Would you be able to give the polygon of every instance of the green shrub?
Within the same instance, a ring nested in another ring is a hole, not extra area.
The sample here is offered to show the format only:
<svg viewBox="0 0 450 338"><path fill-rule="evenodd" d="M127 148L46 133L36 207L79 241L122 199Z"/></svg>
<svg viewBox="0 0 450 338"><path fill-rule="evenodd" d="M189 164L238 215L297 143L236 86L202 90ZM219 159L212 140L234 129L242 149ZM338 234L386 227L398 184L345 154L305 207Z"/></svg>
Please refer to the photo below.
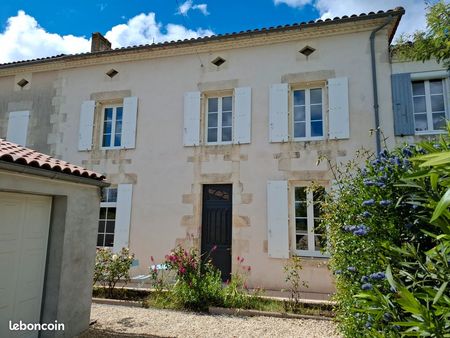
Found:
<svg viewBox="0 0 450 338"><path fill-rule="evenodd" d="M131 254L128 248L123 248L118 254L114 254L110 248L97 248L94 272L94 286L97 282L107 289L108 296L112 298L113 296L113 291L118 281L122 281L125 285L130 279L129 272L134 258L134 254Z"/></svg>
<svg viewBox="0 0 450 338"><path fill-rule="evenodd" d="M288 301L284 301L284 307L287 312L300 313L303 308L303 305L301 291L301 287L308 288L308 284L301 278L301 271L303 268L301 264L301 258L297 256L292 256L284 267L285 279L288 286L287 290L290 294Z"/></svg>
<svg viewBox="0 0 450 338"><path fill-rule="evenodd" d="M448 177L449 168L438 173L425 166L422 159L431 159L417 155L450 149L444 139L439 146L430 141L414 146L402 146L390 152L385 150L376 157L369 157L364 169L358 169L357 162L352 162L343 168L334 168L339 187L329 194L323 205L323 226L328 227L330 239L330 265L336 276L337 292L335 298L338 304L336 310L339 328L346 337L376 336L393 337L405 335L442 337L443 328L448 329L449 303L447 283L450 276L448 266L448 250L449 221L441 219L449 215L447 203L443 208L441 218L430 221L434 210L450 185Z"/></svg>
<svg viewBox="0 0 450 338"><path fill-rule="evenodd" d="M242 265L244 258L237 256L236 272L232 273L230 279L223 290L223 306L233 308L250 308L254 301L254 297L260 296L260 292L257 292L257 295L250 295L248 290L247 283L248 275L251 269L250 266L246 267Z"/></svg>

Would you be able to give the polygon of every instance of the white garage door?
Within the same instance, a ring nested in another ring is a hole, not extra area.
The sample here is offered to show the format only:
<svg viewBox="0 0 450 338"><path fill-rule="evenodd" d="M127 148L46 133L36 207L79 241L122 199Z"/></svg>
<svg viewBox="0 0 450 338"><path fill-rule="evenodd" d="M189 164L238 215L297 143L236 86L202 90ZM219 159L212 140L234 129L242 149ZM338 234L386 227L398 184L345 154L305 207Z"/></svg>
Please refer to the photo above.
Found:
<svg viewBox="0 0 450 338"><path fill-rule="evenodd" d="M9 320L13 323L39 323L40 317L48 238L51 206L51 198L42 196L0 192L0 337L8 337L13 336L9 330ZM37 332L14 332L14 336L37 337Z"/></svg>

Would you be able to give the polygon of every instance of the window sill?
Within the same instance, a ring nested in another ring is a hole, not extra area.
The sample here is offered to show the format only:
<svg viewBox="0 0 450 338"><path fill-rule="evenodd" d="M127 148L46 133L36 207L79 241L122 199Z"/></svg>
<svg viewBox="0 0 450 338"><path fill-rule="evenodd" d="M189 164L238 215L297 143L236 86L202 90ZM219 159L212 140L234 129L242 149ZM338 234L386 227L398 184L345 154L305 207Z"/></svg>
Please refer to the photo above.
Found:
<svg viewBox="0 0 450 338"><path fill-rule="evenodd" d="M292 138L292 141L295 142L300 142L317 141L322 141L326 139L323 137L310 137L308 138Z"/></svg>
<svg viewBox="0 0 450 338"><path fill-rule="evenodd" d="M101 147L98 149L103 150L118 150L127 149L122 146L117 146L115 147Z"/></svg>
<svg viewBox="0 0 450 338"><path fill-rule="evenodd" d="M209 146L218 146L227 145L231 145L234 143L231 141L229 142L206 142L202 145Z"/></svg>
<svg viewBox="0 0 450 338"><path fill-rule="evenodd" d="M438 135L445 134L448 132L445 130L434 130L432 131L427 131L415 132L414 136L425 136Z"/></svg>
<svg viewBox="0 0 450 338"><path fill-rule="evenodd" d="M297 250L293 252L296 255L301 257L318 258L329 259L330 257L330 255L328 254L324 254L319 251L311 251Z"/></svg>

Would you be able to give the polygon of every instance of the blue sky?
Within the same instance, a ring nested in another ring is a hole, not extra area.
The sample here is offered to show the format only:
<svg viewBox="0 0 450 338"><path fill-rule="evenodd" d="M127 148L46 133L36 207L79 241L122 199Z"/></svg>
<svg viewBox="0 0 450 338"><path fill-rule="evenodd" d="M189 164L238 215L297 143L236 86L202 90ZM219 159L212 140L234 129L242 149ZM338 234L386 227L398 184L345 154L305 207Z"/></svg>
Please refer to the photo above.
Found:
<svg viewBox="0 0 450 338"><path fill-rule="evenodd" d="M117 47L179 39L265 27L371 11L383 10L403 6L407 11L399 30L408 33L424 27L424 0L227 0L67 0L63 1L33 0L1 0L0 8L0 63L53 55L84 52L89 50L91 33L98 31L103 34Z"/></svg>

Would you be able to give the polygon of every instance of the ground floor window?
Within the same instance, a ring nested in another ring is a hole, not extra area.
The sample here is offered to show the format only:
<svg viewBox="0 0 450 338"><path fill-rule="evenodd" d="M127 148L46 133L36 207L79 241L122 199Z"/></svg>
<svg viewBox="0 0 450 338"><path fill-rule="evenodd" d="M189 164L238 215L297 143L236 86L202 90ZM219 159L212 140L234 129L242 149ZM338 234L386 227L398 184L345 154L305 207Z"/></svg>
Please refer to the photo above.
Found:
<svg viewBox="0 0 450 338"><path fill-rule="evenodd" d="M295 220L295 251L300 255L304 254L322 256L321 250L324 246L326 242L325 234L319 226L321 219L320 203L323 199L325 191L326 190L322 187L311 188L299 186L294 188Z"/></svg>
<svg viewBox="0 0 450 338"><path fill-rule="evenodd" d="M102 192L102 198L100 208L100 212L98 225L97 246L100 247L113 247L114 243L114 235L116 219L117 197L117 188L104 188Z"/></svg>

